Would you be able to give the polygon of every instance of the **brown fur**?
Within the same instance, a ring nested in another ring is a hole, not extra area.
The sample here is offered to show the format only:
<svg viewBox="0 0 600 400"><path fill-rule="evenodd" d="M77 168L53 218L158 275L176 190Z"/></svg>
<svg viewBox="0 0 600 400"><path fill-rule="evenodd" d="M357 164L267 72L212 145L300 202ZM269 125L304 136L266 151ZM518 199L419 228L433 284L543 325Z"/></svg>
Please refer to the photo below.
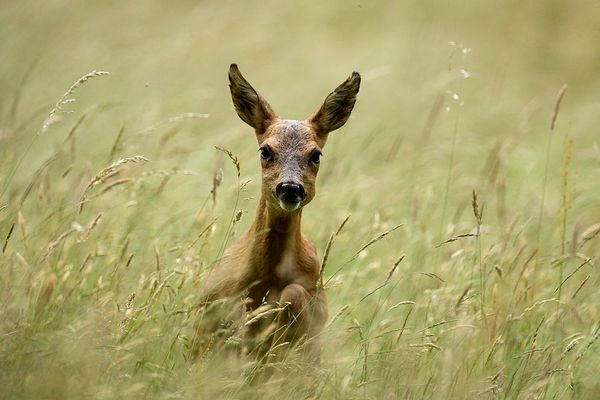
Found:
<svg viewBox="0 0 600 400"><path fill-rule="evenodd" d="M316 151L320 154L329 132L342 126L347 120L353 108L360 85L360 76L356 71L330 95L316 112L304 121L285 120L278 117L263 97L244 79L236 65L232 64L229 71L230 88L235 109L242 120L254 128L259 146L267 151L273 157L262 160L262 190L254 222L245 234L232 244L207 277L204 287L203 300L211 300L242 295L245 299L240 309L233 310L229 318L240 318L240 313L251 312L266 302L285 308L275 322L276 330L273 340L282 341L295 341L318 334L327 318L326 294L318 288L320 264L314 247L301 232L302 207L309 203L315 195L315 181L320 163L311 161ZM305 196L294 211L286 211L275 193L277 185L283 182L294 182L303 187ZM257 327L251 334L259 335Z"/></svg>

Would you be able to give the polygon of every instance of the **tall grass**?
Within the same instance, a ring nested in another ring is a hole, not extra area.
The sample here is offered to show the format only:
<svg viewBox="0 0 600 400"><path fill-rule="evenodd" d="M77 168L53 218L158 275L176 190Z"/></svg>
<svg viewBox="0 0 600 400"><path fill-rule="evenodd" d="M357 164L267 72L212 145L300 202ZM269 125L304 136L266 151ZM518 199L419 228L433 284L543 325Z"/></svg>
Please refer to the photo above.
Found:
<svg viewBox="0 0 600 400"><path fill-rule="evenodd" d="M274 3L148 3L142 11L136 3L2 3L0 23L8 40L2 42L0 124L0 399L209 398L420 399L424 398L595 399L599 391L598 252L600 248L600 205L597 187L597 60L588 51L596 42L590 31L600 20L593 4L496 5L492 14L486 2L462 6L413 2L388 4L335 2L298 5ZM315 199L303 212L303 230L322 254L322 281L329 300L329 319L319 338L323 346L320 365L307 363L300 348L283 362L236 356L225 349L240 345L235 334L226 342L206 336L209 350L193 363L190 358L202 280L226 246L250 224L259 194L260 170L253 133L239 121L230 103L225 74L230 62L238 62L251 82L283 117L303 118L353 69L366 77L351 121L327 140ZM469 43L468 68L458 52L448 61L448 40ZM111 76L90 80L87 71L111 70ZM561 82L569 82L568 98L554 97ZM562 148L549 141L556 135L567 137ZM260 369L269 367L270 379L260 379Z"/></svg>

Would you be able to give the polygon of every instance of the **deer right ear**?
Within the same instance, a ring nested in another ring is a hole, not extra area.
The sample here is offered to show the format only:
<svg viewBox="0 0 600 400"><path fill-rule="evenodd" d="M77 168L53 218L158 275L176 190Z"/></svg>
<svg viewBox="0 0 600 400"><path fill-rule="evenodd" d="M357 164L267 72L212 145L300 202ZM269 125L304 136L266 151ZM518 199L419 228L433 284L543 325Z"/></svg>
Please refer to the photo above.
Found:
<svg viewBox="0 0 600 400"><path fill-rule="evenodd" d="M331 93L327 97L321 107L313 114L308 118L308 122L312 125L319 136L325 136L330 132L339 128L345 124L349 117L353 109L360 86L361 78L359 72L354 72Z"/></svg>
<svg viewBox="0 0 600 400"><path fill-rule="evenodd" d="M262 134L277 116L265 99L260 95L256 91L246 80L242 75L236 64L231 64L229 71L229 85L236 112L243 121L254 128L257 134Z"/></svg>

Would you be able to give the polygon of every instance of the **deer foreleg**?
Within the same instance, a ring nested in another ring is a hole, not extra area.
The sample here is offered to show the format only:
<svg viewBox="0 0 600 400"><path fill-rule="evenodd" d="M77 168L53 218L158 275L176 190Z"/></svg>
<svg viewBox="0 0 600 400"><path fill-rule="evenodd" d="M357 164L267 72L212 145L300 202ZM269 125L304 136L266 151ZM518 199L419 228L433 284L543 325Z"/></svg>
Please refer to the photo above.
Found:
<svg viewBox="0 0 600 400"><path fill-rule="evenodd" d="M277 329L274 342L273 347L281 346L290 347L284 343L288 342L289 344L303 340L307 340L311 343L307 343L310 348L318 347L318 339L313 337L322 327L325 322L327 315L327 307L325 294L323 290L319 290L309 291L302 286L294 283L286 286L281 293L280 300L280 304L285 307L279 316L277 323Z"/></svg>

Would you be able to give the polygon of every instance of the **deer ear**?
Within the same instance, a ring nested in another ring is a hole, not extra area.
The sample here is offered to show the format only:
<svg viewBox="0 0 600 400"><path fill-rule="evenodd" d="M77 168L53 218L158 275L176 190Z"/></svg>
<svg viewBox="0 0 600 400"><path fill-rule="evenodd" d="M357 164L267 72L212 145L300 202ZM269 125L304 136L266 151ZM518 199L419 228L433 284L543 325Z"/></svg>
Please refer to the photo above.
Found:
<svg viewBox="0 0 600 400"><path fill-rule="evenodd" d="M229 85L236 112L243 121L254 128L258 134L263 133L269 125L277 116L265 99L260 95L256 91L246 80L242 75L236 64L231 64L229 71Z"/></svg>
<svg viewBox="0 0 600 400"><path fill-rule="evenodd" d="M359 91L361 79L359 72L353 72L348 78L331 93L327 96L321 107L306 120L313 126L319 136L323 136L339 128L345 124L349 117L352 111L356 101L356 96Z"/></svg>

